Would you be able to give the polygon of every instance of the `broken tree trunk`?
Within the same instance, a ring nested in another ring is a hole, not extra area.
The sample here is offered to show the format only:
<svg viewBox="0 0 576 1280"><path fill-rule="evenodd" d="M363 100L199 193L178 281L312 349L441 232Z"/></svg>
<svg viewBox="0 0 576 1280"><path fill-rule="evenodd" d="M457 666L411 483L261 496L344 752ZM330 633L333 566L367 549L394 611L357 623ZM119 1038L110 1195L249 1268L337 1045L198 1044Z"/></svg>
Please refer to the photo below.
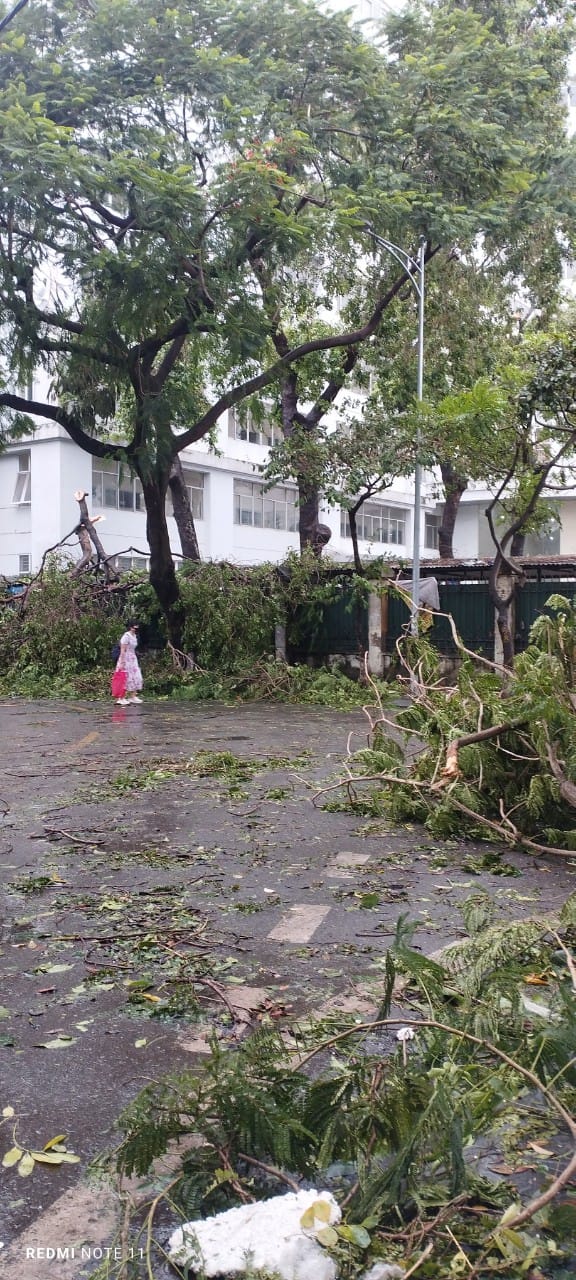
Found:
<svg viewBox="0 0 576 1280"><path fill-rule="evenodd" d="M77 574L84 570L91 563L98 565L102 564L107 582L119 581L119 575L110 563L97 532L95 528L96 519L92 520L89 514L86 501L87 493L80 490L76 490L74 496L79 505L80 513L80 521L77 530L81 548L83 553L81 560L74 566L73 573ZM91 543L95 547L92 553Z"/></svg>

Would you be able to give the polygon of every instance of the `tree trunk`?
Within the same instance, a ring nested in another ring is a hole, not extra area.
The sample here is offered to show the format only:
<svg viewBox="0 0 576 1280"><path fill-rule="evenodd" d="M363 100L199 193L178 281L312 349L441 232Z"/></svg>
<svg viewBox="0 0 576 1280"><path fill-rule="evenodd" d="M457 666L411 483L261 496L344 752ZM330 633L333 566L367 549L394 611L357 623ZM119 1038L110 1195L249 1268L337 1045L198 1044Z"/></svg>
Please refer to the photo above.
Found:
<svg viewBox="0 0 576 1280"><path fill-rule="evenodd" d="M185 615L170 545L165 508L168 475L163 481L153 478L141 478L147 515L146 529L150 553L150 582L154 590L166 619L169 640L176 649L182 650Z"/></svg>
<svg viewBox="0 0 576 1280"><path fill-rule="evenodd" d="M461 499L467 487L467 480L458 474L450 462L442 461L440 465L445 494L444 508L441 522L438 533L438 547L440 559L454 559L453 541L454 529Z"/></svg>
<svg viewBox="0 0 576 1280"><path fill-rule="evenodd" d="M510 554L512 558L524 556L525 548L526 535L524 531L518 530L514 535L511 543Z"/></svg>
<svg viewBox="0 0 576 1280"><path fill-rule="evenodd" d="M349 510L348 515L353 551L354 564L357 573L362 575L364 571L359 551L358 541L357 518L357 513L358 507Z"/></svg>
<svg viewBox="0 0 576 1280"><path fill-rule="evenodd" d="M496 621L501 641L502 649L502 660L503 666L510 670L512 669L514 660L514 635L512 619L513 605L511 601L501 601L496 604Z"/></svg>
<svg viewBox="0 0 576 1280"><path fill-rule="evenodd" d="M177 454L173 461L169 479L169 487L171 492L173 512L178 530L183 557L197 562L201 559L194 521L180 458Z"/></svg>
<svg viewBox="0 0 576 1280"><path fill-rule="evenodd" d="M319 493L316 487L310 485L305 476L298 475L297 479L299 495L299 532L301 553L307 547L311 547L317 556L321 556L321 548L317 544L317 532L319 524Z"/></svg>
<svg viewBox="0 0 576 1280"><path fill-rule="evenodd" d="M306 446L308 440L312 445L315 438L314 429L318 422L312 425L298 410L298 383L297 372L290 368L282 384L281 397L282 431L286 440L293 439L297 432L301 433L301 448L294 453L294 466L299 496L299 537L301 554L309 546L319 559L324 548L331 536L331 528L319 522L320 493L319 485L313 476L314 462L310 468Z"/></svg>
<svg viewBox="0 0 576 1280"><path fill-rule="evenodd" d="M516 580L509 567L503 560L501 553L497 552L488 577L488 586L490 598L495 610L496 624L500 638L502 653L502 665L508 669L513 668L514 654L514 609L516 585Z"/></svg>

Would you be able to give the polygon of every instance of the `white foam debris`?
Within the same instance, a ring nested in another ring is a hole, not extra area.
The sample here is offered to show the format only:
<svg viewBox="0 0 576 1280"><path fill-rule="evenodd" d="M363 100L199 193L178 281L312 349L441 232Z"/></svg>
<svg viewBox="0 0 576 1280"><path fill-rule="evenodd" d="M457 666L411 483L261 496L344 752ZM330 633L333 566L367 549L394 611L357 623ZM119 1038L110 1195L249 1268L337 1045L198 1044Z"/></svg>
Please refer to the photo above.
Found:
<svg viewBox="0 0 576 1280"><path fill-rule="evenodd" d="M268 1271L284 1280L337 1280L337 1269L333 1260L315 1238L317 1232L340 1221L341 1210L331 1193L305 1190L234 1208L208 1218L187 1223L172 1234L168 1247L170 1259L181 1267L195 1269L207 1277L243 1275L250 1269ZM329 1209L303 1229L301 1222L302 1215L319 1201L325 1203Z"/></svg>

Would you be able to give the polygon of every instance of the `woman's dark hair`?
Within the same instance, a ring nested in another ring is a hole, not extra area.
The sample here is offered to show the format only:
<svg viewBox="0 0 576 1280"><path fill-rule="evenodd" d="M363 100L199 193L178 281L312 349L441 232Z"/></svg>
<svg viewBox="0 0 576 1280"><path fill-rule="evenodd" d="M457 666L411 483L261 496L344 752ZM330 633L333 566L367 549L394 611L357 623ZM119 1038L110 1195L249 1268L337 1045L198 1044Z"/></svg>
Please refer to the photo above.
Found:
<svg viewBox="0 0 576 1280"><path fill-rule="evenodd" d="M130 620L127 625L127 629L137 629L139 628L139 624L138 622L134 620Z"/></svg>

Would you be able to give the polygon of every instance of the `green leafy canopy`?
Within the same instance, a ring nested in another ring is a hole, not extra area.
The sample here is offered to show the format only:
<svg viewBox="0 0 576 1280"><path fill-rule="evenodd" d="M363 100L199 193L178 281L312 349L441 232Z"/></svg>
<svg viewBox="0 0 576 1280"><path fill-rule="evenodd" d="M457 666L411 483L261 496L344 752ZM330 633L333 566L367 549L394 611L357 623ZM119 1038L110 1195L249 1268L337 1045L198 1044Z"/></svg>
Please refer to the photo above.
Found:
<svg viewBox="0 0 576 1280"><path fill-rule="evenodd" d="M349 352L373 334L404 279L371 239L371 229L409 246L425 236L429 252L483 235L496 252L517 250L537 214L570 236L572 151L566 139L560 94L569 46L569 4L548 0L530 17L523 2L508 7L477 2L460 9L449 0L413 8L389 20L386 44L370 44L348 14L327 16L309 1L180 0L165 9L154 0L98 0L80 9L69 0L26 7L0 40L0 320L5 338L0 402L5 438L22 427L22 414L54 419L89 453L124 460L141 478L148 515L152 581L167 607L178 597L161 508L173 455L209 432L226 408L269 386L272 394L299 359L318 353L318 383L343 380L354 365ZM33 402L13 392L42 368L51 396ZM360 328L347 329L336 313L323 334L316 326L344 294ZM119 405L124 441L112 434Z"/></svg>

